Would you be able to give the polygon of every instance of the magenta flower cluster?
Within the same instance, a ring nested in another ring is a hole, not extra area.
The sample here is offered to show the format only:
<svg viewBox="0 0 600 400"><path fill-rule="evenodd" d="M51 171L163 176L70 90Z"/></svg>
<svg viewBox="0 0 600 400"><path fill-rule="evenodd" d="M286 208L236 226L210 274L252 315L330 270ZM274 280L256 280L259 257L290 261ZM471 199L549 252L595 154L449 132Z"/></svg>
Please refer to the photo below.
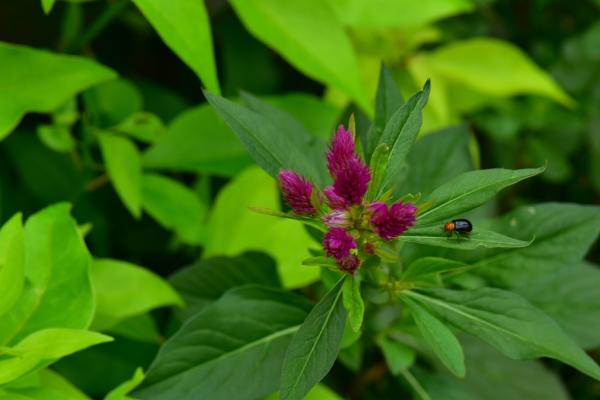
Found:
<svg viewBox="0 0 600 400"><path fill-rule="evenodd" d="M383 201L365 202L365 195L368 191L372 173L357 152L353 135L341 125L336 132L326 155L328 168L334 184L323 190L324 197L313 184L293 171L284 170L279 173L279 181L285 199L295 214L320 219L329 229L324 236L323 245L326 254L334 259L341 270L353 274L360 266L363 259L375 252L379 243L395 239L413 225L416 219L416 207L410 203L397 202L389 206Z"/></svg>

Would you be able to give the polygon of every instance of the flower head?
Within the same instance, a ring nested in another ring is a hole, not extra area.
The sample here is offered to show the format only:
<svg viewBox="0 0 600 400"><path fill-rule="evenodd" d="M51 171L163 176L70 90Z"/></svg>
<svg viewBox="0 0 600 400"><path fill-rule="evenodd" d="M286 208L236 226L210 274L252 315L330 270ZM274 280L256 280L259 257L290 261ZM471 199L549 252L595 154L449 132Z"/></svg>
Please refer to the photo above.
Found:
<svg viewBox="0 0 600 400"><path fill-rule="evenodd" d="M316 215L316 210L311 202L312 193L314 189L313 184L299 175L292 171L286 170L282 170L279 174L279 180L282 191L286 201L295 213L301 215Z"/></svg>
<svg viewBox="0 0 600 400"><path fill-rule="evenodd" d="M357 248L356 240L345 230L341 228L332 228L324 235L323 246L327 255L334 258L339 262L349 256L350 256L350 251Z"/></svg>
<svg viewBox="0 0 600 400"><path fill-rule="evenodd" d="M375 232L384 240L390 240L399 236L414 224L416 220L416 207L411 203L395 203L389 208L385 203L379 202L374 202L369 206L372 212L371 221Z"/></svg>
<svg viewBox="0 0 600 400"><path fill-rule="evenodd" d="M388 207L386 203L379 201L368 203L365 198L371 179L371 170L357 153L353 134L340 125L335 134L326 155L328 168L334 184L323 189L322 193L310 182L293 171L284 170L279 173L280 184L284 197L295 214L312 216L329 229L324 235L323 247L327 256L333 258L342 272L353 273L361 266L364 258L377 254L377 250L382 241L388 241L396 238L413 225L416 219L416 207L409 203L395 203ZM324 199L328 204L320 204Z"/></svg>

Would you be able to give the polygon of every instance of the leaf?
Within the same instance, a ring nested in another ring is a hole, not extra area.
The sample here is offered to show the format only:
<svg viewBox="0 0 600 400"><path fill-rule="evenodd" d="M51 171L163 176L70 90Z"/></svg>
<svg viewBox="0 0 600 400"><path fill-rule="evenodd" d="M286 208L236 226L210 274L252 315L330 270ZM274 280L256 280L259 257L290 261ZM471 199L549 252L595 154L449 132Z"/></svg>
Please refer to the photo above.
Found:
<svg viewBox="0 0 600 400"><path fill-rule="evenodd" d="M375 6L369 2L358 0L328 0L344 24L352 27L377 28L406 28L423 26L444 18L457 14L474 10L473 3L466 0L430 0L425 3L416 3L410 0L379 0Z"/></svg>
<svg viewBox="0 0 600 400"><path fill-rule="evenodd" d="M122 338L130 339L139 342L151 343L152 344L162 343L164 339L159 331L157 324L150 313L150 312L134 316L133 316L119 322L107 330L107 333Z"/></svg>
<svg viewBox="0 0 600 400"><path fill-rule="evenodd" d="M116 126L112 129L115 131L126 134L137 140L147 143L156 143L164 134L165 136L166 129L159 117L151 113L142 111L138 111L130 115Z"/></svg>
<svg viewBox="0 0 600 400"><path fill-rule="evenodd" d="M94 127L101 128L112 128L124 122L128 118L136 113L141 111L143 104L143 97L137 86L130 81L125 79L119 79L106 82L89 89L83 93L83 97L86 115Z"/></svg>
<svg viewBox="0 0 600 400"><path fill-rule="evenodd" d="M348 275L345 280L343 287L343 304L348 313L348 318L352 330L356 332L360 331L363 321L365 306L360 290L361 281L357 275Z"/></svg>
<svg viewBox="0 0 600 400"><path fill-rule="evenodd" d="M37 331L26 337L13 346L9 347L1 347L0 351L5 354L0 361L0 385L10 382L36 369L41 368L58 359L96 344L107 342L113 339L109 337L95 332L60 328L49 328Z"/></svg>
<svg viewBox="0 0 600 400"><path fill-rule="evenodd" d="M455 42L424 54L427 64L437 73L448 79L489 95L504 97L520 94L536 94L550 98L571 108L575 103L546 72L532 62L530 58L521 50L509 42L491 38L474 38Z"/></svg>
<svg viewBox="0 0 600 400"><path fill-rule="evenodd" d="M174 230L183 242L193 245L200 245L206 241L206 221L207 207L193 191L178 181L156 174L144 174L141 179L142 205L145 211L166 228Z"/></svg>
<svg viewBox="0 0 600 400"><path fill-rule="evenodd" d="M140 155L136 147L131 141L126 138L106 133L100 133L98 137L108 176L111 180L117 193L127 208L135 218L140 218L142 202L141 185L142 171Z"/></svg>
<svg viewBox="0 0 600 400"><path fill-rule="evenodd" d="M160 277L149 270L126 262L109 259L96 259L93 264L92 273L92 279L96 293L97 307L93 327L97 330L105 330L113 326L118 322L130 317L142 314L154 308L172 305L183 305L182 299L170 285ZM133 286L136 290L132 291Z"/></svg>
<svg viewBox="0 0 600 400"><path fill-rule="evenodd" d="M230 3L248 31L279 53L287 61L311 78L336 88L348 95L367 111L371 108L361 77L356 56L353 50L352 44L328 3L317 0L308 0L300 2L292 0L282 0L275 2L267 0L235 0Z"/></svg>
<svg viewBox="0 0 600 400"><path fill-rule="evenodd" d="M39 125L37 129L37 134L40 140L49 148L57 152L66 153L71 152L76 147L76 143L72 136L69 127L53 125Z"/></svg>
<svg viewBox="0 0 600 400"><path fill-rule="evenodd" d="M437 373L429 376L419 372L418 376L433 400L504 400L508 399L521 400L537 399L554 400L566 400L571 399L558 376L547 369L538 361L516 361L505 357L494 349L475 338L466 335L460 338L465 351L466 363L469 369L465 378L459 379L447 374Z"/></svg>
<svg viewBox="0 0 600 400"><path fill-rule="evenodd" d="M143 381L144 377L144 373L142 368L137 368L134 373L133 377L129 380L124 382L120 385L111 391L105 396L104 400L125 400L129 398L126 395L133 390Z"/></svg>
<svg viewBox="0 0 600 400"><path fill-rule="evenodd" d="M530 247L500 253L492 252L478 258L474 264L478 267L474 271L497 285L512 287L528 284L544 277L551 273L571 264L577 264L585 255L600 233L600 207L557 203L544 203L535 205L521 207L492 223L491 227L509 235L521 238L535 236L535 240Z"/></svg>
<svg viewBox="0 0 600 400"><path fill-rule="evenodd" d="M401 194L410 193L421 193L425 195L459 175L473 169L473 163L469 148L469 131L465 125L460 125L432 133L420 138L415 144L408 156L408 169L406 175L399 180L397 186L402 189Z"/></svg>
<svg viewBox="0 0 600 400"><path fill-rule="evenodd" d="M294 336L287 350L281 371L280 396L281 400L301 400L318 383L322 380L332 367L337 357L346 319L346 312L343 305L342 296L344 281L342 277L336 284L319 302L311 311L298 331Z"/></svg>
<svg viewBox="0 0 600 400"><path fill-rule="evenodd" d="M410 229L401 235L398 240L402 242L415 243L431 246L460 249L461 250L473 250L480 247L489 248L523 248L528 246L535 241L532 237L529 241L524 241L511 238L495 232L476 228L468 236L464 235L457 237L451 237L443 231L443 225L438 227L420 228L414 228Z"/></svg>
<svg viewBox="0 0 600 400"><path fill-rule="evenodd" d="M597 266L584 262L566 264L563 268L540 277L541 278L517 286L514 290L552 318L585 349L592 349L600 346L600 339L597 334L600 330L600 293L597 289L600 284L600 270Z"/></svg>
<svg viewBox="0 0 600 400"><path fill-rule="evenodd" d="M23 46L0 42L0 91L2 95L0 99L0 140L13 130L26 113L32 112L43 113L49 113L58 108L77 93L99 83L116 77L115 72L91 60L79 57L56 54Z"/></svg>
<svg viewBox="0 0 600 400"><path fill-rule="evenodd" d="M16 214L6 222L0 230L0 294L0 317L8 311L15 303L21 294L23 289L25 276L25 254L24 237L21 214Z"/></svg>
<svg viewBox="0 0 600 400"><path fill-rule="evenodd" d="M6 389L12 396L24 396L23 398L29 400L91 400L84 393L63 377L57 373L49 369L44 369L35 373L29 374L20 379L10 384L10 389ZM21 386L18 382L35 377L34 384ZM15 400L22 398L20 397L14 397Z"/></svg>
<svg viewBox="0 0 600 400"><path fill-rule="evenodd" d="M365 154L365 158L369 160L378 143L380 143L380 139L388 122L395 113L404 103L402 96L389 68L382 62L380 69L379 79L376 93L375 106L375 115L373 123L369 130L360 132L359 133ZM365 136L361 135L363 132Z"/></svg>
<svg viewBox="0 0 600 400"><path fill-rule="evenodd" d="M313 135L297 120L292 115L269 104L247 93L242 93L242 99L248 108L269 120L279 132L285 132L288 141L287 145L304 152L306 158L305 162L313 167L310 175L315 181L317 185L323 187L330 183L330 178L327 170L325 154L327 150L327 144L319 138Z"/></svg>
<svg viewBox="0 0 600 400"><path fill-rule="evenodd" d="M45 14L48 15L51 11L53 7L56 0L41 0L42 7Z"/></svg>
<svg viewBox="0 0 600 400"><path fill-rule="evenodd" d="M413 301L411 298L403 297L403 300L410 310L413 318L419 330L425 341L448 369L456 376L462 378L465 376L465 366L463 350L461 344L451 330L439 320L432 315L416 301Z"/></svg>
<svg viewBox="0 0 600 400"><path fill-rule="evenodd" d="M402 280L413 281L418 280L433 275L437 275L446 272L462 270L468 265L462 262L438 257L423 257L412 262L405 270L401 276Z"/></svg>
<svg viewBox="0 0 600 400"><path fill-rule="evenodd" d="M298 330L310 307L305 299L297 295L279 290L254 286L246 286L230 290L220 300L204 309L188 322L171 338L167 341L148 370L145 380L133 396L146 399L177 400L191 397L219 399L255 399L267 395L276 389L277 383L273 378L273 373L280 370L285 350L293 336Z"/></svg>
<svg viewBox="0 0 600 400"><path fill-rule="evenodd" d="M232 175L253 162L236 136L216 113L209 104L205 104L187 110L176 117L169 125L166 133L157 140L155 144L143 154L143 163L145 167L180 171L201 172L227 176Z"/></svg>
<svg viewBox="0 0 600 400"><path fill-rule="evenodd" d="M429 81L427 81L422 91L414 95L394 113L387 123L380 139L379 143L384 143L388 145L390 149L389 159L387 169L382 184L382 188L387 188L392 183L405 167L406 159L409 152L416 139L422 123L422 111L429 97L430 85Z"/></svg>
<svg viewBox="0 0 600 400"><path fill-rule="evenodd" d="M134 0L134 2L165 43L187 66L191 68L209 90L219 93L219 85L214 57L211 32L208 14L205 7L204 2L192 0L172 0L167 2L160 0Z"/></svg>
<svg viewBox="0 0 600 400"><path fill-rule="evenodd" d="M226 255L233 256L248 250L262 251L273 257L277 263L278 272L285 287L302 287L319 279L319 269L301 268L302 261L311 256L309 249L318 248L318 244L314 241L299 222L260 214L251 211L248 207L257 206L273 209L280 209L278 192L274 180L256 166L243 172L221 190L211 211L209 218L209 226L208 237L205 248L205 256Z"/></svg>
<svg viewBox="0 0 600 400"><path fill-rule="evenodd" d="M443 221L484 204L501 190L520 181L544 172L545 167L533 169L522 169L518 170L498 169L477 170L464 173L435 189L424 201L432 203L432 207L420 214L416 226L422 226L437 222Z"/></svg>
<svg viewBox="0 0 600 400"><path fill-rule="evenodd" d="M600 367L564 333L556 323L521 297L511 292L489 288L481 288L469 291L459 291L444 289L431 289L420 292L406 291L405 294L415 300L427 305L430 310L461 330L476 336L493 346L507 356L514 359L528 359L540 357L550 357L561 361L596 379L600 379Z"/></svg>
<svg viewBox="0 0 600 400"><path fill-rule="evenodd" d="M186 302L185 316L188 317L200 311L216 300L228 290L238 286L249 284L255 284L273 287L280 287L281 285L274 260L265 254L257 252L246 252L236 257L214 257L203 259L191 265L176 272L169 280L173 286Z"/></svg>
<svg viewBox="0 0 600 400"><path fill-rule="evenodd" d="M414 364L416 357L416 353L414 349L401 342L391 339L387 337L383 337L376 342L381 349L390 371L393 375L397 375L401 373L401 371L405 370Z"/></svg>
<svg viewBox="0 0 600 400"><path fill-rule="evenodd" d="M8 312L0 317L0 345L12 344L41 329L54 328L86 329L91 321L95 307L90 278L90 256L75 222L69 214L70 205L63 203L51 206L31 216L25 226L25 277L27 282L18 300Z"/></svg>
<svg viewBox="0 0 600 400"><path fill-rule="evenodd" d="M301 145L306 143L293 138L294 131L282 131L272 123L272 120L252 110L221 97L205 92L205 96L212 106L220 115L236 135L259 166L272 176L277 177L281 169L291 169L314 181L323 174L313 162L312 156L309 156L311 148L305 145L290 152L290 143Z"/></svg>

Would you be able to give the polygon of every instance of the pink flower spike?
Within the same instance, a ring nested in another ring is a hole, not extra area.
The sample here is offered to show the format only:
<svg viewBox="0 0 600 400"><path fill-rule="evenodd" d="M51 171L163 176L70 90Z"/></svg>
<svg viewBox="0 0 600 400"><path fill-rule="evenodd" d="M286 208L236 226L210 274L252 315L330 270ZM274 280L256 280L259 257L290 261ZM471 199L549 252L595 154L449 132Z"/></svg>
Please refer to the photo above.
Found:
<svg viewBox="0 0 600 400"><path fill-rule="evenodd" d="M372 212L371 223L376 233L384 240L391 240L399 236L412 226L413 226L416 220L416 207L411 203L394 203L389 209L385 203L379 202L373 202L370 206Z"/></svg>
<svg viewBox="0 0 600 400"><path fill-rule="evenodd" d="M345 205L361 204L364 196L368 189L369 182L371 178L371 174L369 168L358 158L352 158L341 168L334 182L333 189L336 195L344 199Z"/></svg>
<svg viewBox="0 0 600 400"><path fill-rule="evenodd" d="M345 199L338 195L335 191L333 186L328 186L330 187L325 188L323 192L327 198L329 206L333 209L343 209L346 207L346 203Z"/></svg>
<svg viewBox="0 0 600 400"><path fill-rule="evenodd" d="M346 228L350 226L351 222L350 215L348 211L337 209L339 210L334 210L328 214L323 217L323 221L328 227L333 228Z"/></svg>
<svg viewBox="0 0 600 400"><path fill-rule="evenodd" d="M350 255L350 251L356 248L357 244L352 236L342 228L332 228L324 235L323 246L327 255L336 259L338 263Z"/></svg>
<svg viewBox="0 0 600 400"><path fill-rule="evenodd" d="M287 170L282 170L279 174L279 181L285 200L295 213L301 215L316 215L316 210L311 202L311 196L314 189L313 184L293 171Z"/></svg>
<svg viewBox="0 0 600 400"><path fill-rule="evenodd" d="M340 125L337 130L333 138L326 156L328 164L328 168L331 176L335 178L347 162L355 157L355 145L351 131L345 129L343 125Z"/></svg>

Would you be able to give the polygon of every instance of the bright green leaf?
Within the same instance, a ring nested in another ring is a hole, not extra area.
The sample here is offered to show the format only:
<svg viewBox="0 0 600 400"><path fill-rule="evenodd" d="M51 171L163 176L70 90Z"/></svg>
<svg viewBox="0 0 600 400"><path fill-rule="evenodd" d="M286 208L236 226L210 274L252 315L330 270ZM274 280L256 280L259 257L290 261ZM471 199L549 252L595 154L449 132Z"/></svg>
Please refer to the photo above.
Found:
<svg viewBox="0 0 600 400"><path fill-rule="evenodd" d="M126 395L133 390L144 380L144 374L143 369L139 368L135 370L133 377L129 380L123 383L114 389L105 396L104 400L124 400L131 399Z"/></svg>
<svg viewBox="0 0 600 400"><path fill-rule="evenodd" d="M237 172L253 162L238 139L208 103L197 107L189 109L176 117L169 125L166 133L151 147L143 155L144 167L176 170L180 171L203 172L228 176Z"/></svg>
<svg viewBox="0 0 600 400"><path fill-rule="evenodd" d="M23 398L29 400L91 400L84 393L63 377L57 373L48 368L40 371L29 374L18 380L13 382L7 387L7 391L13 396L17 395L24 396ZM22 380L30 380L35 381L28 384L23 384ZM18 400L15 396L14 400Z"/></svg>
<svg viewBox="0 0 600 400"><path fill-rule="evenodd" d="M6 222L0 230L0 294L0 316L7 312L17 300L21 294L24 285L25 271L25 254L24 237L21 214L16 214Z"/></svg>
<svg viewBox="0 0 600 400"><path fill-rule="evenodd" d="M155 143L166 133L166 129L159 117L154 114L147 112L140 111L131 114L111 130L126 134L137 140L148 143Z"/></svg>
<svg viewBox="0 0 600 400"><path fill-rule="evenodd" d="M264 251L276 260L279 274L285 287L301 287L318 280L320 270L302 267L302 261L310 257L309 248L315 249L319 247L299 222L256 213L248 208L256 206L278 210L280 206L276 182L256 166L243 172L220 191L210 215L208 237L205 249L205 256L224 255L234 256L244 251L251 250Z"/></svg>
<svg viewBox="0 0 600 400"><path fill-rule="evenodd" d="M322 380L332 367L337 357L346 319L346 312L343 305L342 296L344 280L342 277L336 284L319 302L311 311L298 331L294 336L287 350L281 371L280 396L281 400L302 400L311 389Z"/></svg>
<svg viewBox="0 0 600 400"><path fill-rule="evenodd" d="M0 140L13 130L25 114L29 112L49 113L58 108L77 93L101 82L116 78L116 74L111 70L86 58L54 54L49 52L12 44L0 42L0 94Z"/></svg>
<svg viewBox="0 0 600 400"><path fill-rule="evenodd" d="M44 366L60 358L94 345L113 340L109 337L95 332L60 328L50 328L36 331L13 346L0 348L0 352L6 354L0 361L0 385L16 379L36 369Z"/></svg>
<svg viewBox="0 0 600 400"><path fill-rule="evenodd" d="M181 58L183 62L191 68L209 90L219 93L219 87L213 50L212 38L208 15L203 1L187 0L171 0L167 1L157 0L132 0L156 30L163 41Z"/></svg>
<svg viewBox="0 0 600 400"><path fill-rule="evenodd" d="M416 301L406 297L402 299L408 307L415 322L425 341L448 369L455 375L461 378L465 376L465 366L463 349L459 341L449 328L431 314Z"/></svg>
<svg viewBox="0 0 600 400"><path fill-rule="evenodd" d="M285 59L309 77L341 90L352 98L365 110L372 109L362 82L356 57L352 45L336 15L328 3L320 0L305 0L300 2L293 0L282 0L274 2L267 0L232 0L231 4L247 29L260 40L276 50Z"/></svg>
<svg viewBox="0 0 600 400"><path fill-rule="evenodd" d="M41 141L52 150L63 153L67 153L71 151L75 148L76 144L75 140L74 140L68 127L64 126L50 125L39 125L37 129L37 133L40 140Z"/></svg>
<svg viewBox="0 0 600 400"><path fill-rule="evenodd" d="M548 97L566 106L573 106L574 102L546 72L536 65L532 61L522 50L508 42L496 39L483 37L454 42L424 55L427 63L434 71L446 78L484 93L496 96L510 96L520 94L535 94Z"/></svg>
<svg viewBox="0 0 600 400"><path fill-rule="evenodd" d="M145 211L166 228L174 230L185 243L196 245L202 244L206 239L206 205L202 203L198 195L186 186L175 180L159 175L145 173L142 177L142 205Z"/></svg>
<svg viewBox="0 0 600 400"><path fill-rule="evenodd" d="M272 373L280 371L285 351L293 335L297 332L311 305L302 297L285 291L255 286L244 286L229 291L217 302L205 308L188 322L171 338L167 341L150 367L142 385L132 396L145 399L176 400L193 397L215 400L252 400L268 395L278 387ZM226 380L236 384L223 384Z"/></svg>
<svg viewBox="0 0 600 400"><path fill-rule="evenodd" d="M60 328L83 329L88 327L92 319L94 308L94 300L90 278L90 268L91 258L80 234L76 223L69 214L70 205L62 203L47 208L30 217L25 226L25 277L28 282L14 306L0 318L0 344L12 344L41 329L50 328Z"/></svg>
<svg viewBox="0 0 600 400"><path fill-rule="evenodd" d="M470 291L459 291L444 289L431 289L418 292L404 292L408 296L425 305L436 314L455 326L466 332L476 336L493 346L507 356L514 359L528 359L542 357L549 357L557 359L578 369L582 372L600 380L600 368L553 320L516 294L498 289L481 288Z"/></svg>
<svg viewBox="0 0 600 400"><path fill-rule="evenodd" d="M49 14L51 11L53 7L56 0L41 0L43 10L45 14Z"/></svg>
<svg viewBox="0 0 600 400"><path fill-rule="evenodd" d="M141 184L142 174L141 157L135 145L129 140L123 137L106 133L100 133L98 137L106 167L107 173L113 184L117 193L125 205L134 217L138 219L141 215L142 199L142 191Z"/></svg>
<svg viewBox="0 0 600 400"><path fill-rule="evenodd" d="M115 325L118 321L147 312L152 309L169 305L183 305L182 299L170 285L160 277L149 270L126 262L108 259L98 259L93 262L92 273L92 279L96 293L97 307L93 327L98 330L105 330ZM133 286L136 290L132 291Z"/></svg>

